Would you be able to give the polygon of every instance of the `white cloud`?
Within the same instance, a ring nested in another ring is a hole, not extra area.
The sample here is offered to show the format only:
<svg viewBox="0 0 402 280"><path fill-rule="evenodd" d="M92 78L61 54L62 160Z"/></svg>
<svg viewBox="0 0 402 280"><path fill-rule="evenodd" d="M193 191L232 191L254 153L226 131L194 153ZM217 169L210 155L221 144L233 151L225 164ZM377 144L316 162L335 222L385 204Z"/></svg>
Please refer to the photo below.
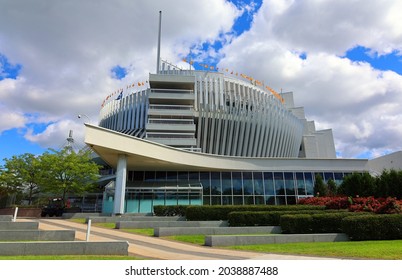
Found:
<svg viewBox="0 0 402 280"><path fill-rule="evenodd" d="M353 157L363 153L376 155L402 148L400 141L402 132L401 95L402 77L394 72L376 70L366 63L357 63L341 57L350 48L360 45L379 55L402 50L402 20L400 22L401 0L367 1L361 0L350 1L306 0L266 0L254 17L251 29L236 38L231 30L235 19L244 12L253 10L253 5L237 7L222 0L127 1L63 0L13 1L0 0L0 52L14 64L22 64L17 80L5 79L0 81L1 116L13 116L13 121L0 123L0 131L18 127L30 128L24 137L47 148L64 142L70 129L74 130L75 137L83 139L83 120L77 118L77 114L86 114L96 124L101 103L108 94L131 83L145 80L150 72L155 72L158 17L158 11L162 9L162 57L174 63L179 63L189 50L200 51L203 42L223 41L224 47L218 53L211 49L208 55L221 60L220 66L250 75L277 90L294 91L296 104L304 107L308 118L317 121L317 128L332 128L338 153L344 157ZM111 69L117 65L127 68L128 74L120 81L112 77ZM33 130L38 123L47 126L40 132ZM306 59L300 58L300 54L306 54Z"/></svg>
<svg viewBox="0 0 402 280"><path fill-rule="evenodd" d="M112 92L131 83L145 80L150 72L155 72L159 11L163 10L162 21L162 57L174 62L181 60L191 47L206 41L211 41L230 30L239 12L235 6L222 0L198 1L194 0L156 1L139 0L95 1L64 0L48 1L12 1L0 0L0 52L11 61L22 65L18 80L0 80L0 94L2 105L7 112L20 112L31 117L14 124L10 122L3 124L0 129L25 126L30 128L26 138L45 147L64 141L69 125L83 134L82 120L77 119L77 114L87 114L95 124L103 99ZM120 81L112 77L111 69L118 64L128 70L127 76ZM44 132L38 133L34 129L37 124L45 125L51 123Z"/></svg>
<svg viewBox="0 0 402 280"><path fill-rule="evenodd" d="M332 128L338 153L343 157L354 157L362 154L375 155L402 149L401 139L402 131L398 126L402 121L401 107L402 99L400 92L402 85L402 77L395 72L377 70L367 63L353 62L341 56L350 48L359 45L369 48L380 54L401 50L402 30L397 28L400 24L395 15L395 10L401 3L397 1L376 2L369 5L364 1L279 1L271 0L265 2L254 19L254 23L251 29L222 49L223 58L219 67L230 67L261 80L276 90L293 91L296 105L305 107L307 117L316 121L318 129ZM299 58L302 53L307 54L305 59Z"/></svg>

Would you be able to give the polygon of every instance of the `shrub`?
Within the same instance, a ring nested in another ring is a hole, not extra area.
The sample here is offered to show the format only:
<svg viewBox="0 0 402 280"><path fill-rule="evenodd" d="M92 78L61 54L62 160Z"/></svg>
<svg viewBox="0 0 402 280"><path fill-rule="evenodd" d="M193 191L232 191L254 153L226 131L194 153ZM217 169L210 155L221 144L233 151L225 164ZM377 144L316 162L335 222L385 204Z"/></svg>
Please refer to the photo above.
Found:
<svg viewBox="0 0 402 280"><path fill-rule="evenodd" d="M324 206L333 198L329 197L309 197L307 198L303 198L299 200L298 204L301 205L313 205Z"/></svg>
<svg viewBox="0 0 402 280"><path fill-rule="evenodd" d="M312 233L312 228L313 220L312 215L306 214L285 214L287 215L282 215L280 219L280 224L282 229L282 233L291 234L301 234Z"/></svg>
<svg viewBox="0 0 402 280"><path fill-rule="evenodd" d="M252 211L232 212L228 214L228 221L229 225L233 227L240 226L279 226L281 223L281 216L284 215L307 214L312 214L321 213L323 210L301 210L297 211Z"/></svg>
<svg viewBox="0 0 402 280"><path fill-rule="evenodd" d="M157 216L185 216L187 205L174 205L170 206L159 205L155 206L154 207L154 214Z"/></svg>
<svg viewBox="0 0 402 280"><path fill-rule="evenodd" d="M348 209L350 202L348 198L349 197L332 197L325 205L327 210L328 209L333 209L337 210L344 209Z"/></svg>
<svg viewBox="0 0 402 280"><path fill-rule="evenodd" d="M282 215L280 219L280 226L282 227L282 231L288 233L342 233L342 221L345 217L350 216L363 215L370 215L366 213L340 212L331 212L329 213L322 213L304 214ZM306 214L311 217L308 219L306 218ZM303 220L303 226L299 225Z"/></svg>
<svg viewBox="0 0 402 280"><path fill-rule="evenodd" d="M402 215L398 214L392 214L388 215L359 215L347 217L342 220L342 228L343 232L349 235L350 239L355 241L370 240L387 240L402 239Z"/></svg>
<svg viewBox="0 0 402 280"><path fill-rule="evenodd" d="M307 205L248 205L227 205L221 206L215 205L217 206L188 206L186 209L186 216L187 220L228 220L229 213L234 212L255 212L280 211L296 211L319 210L324 210L325 206Z"/></svg>

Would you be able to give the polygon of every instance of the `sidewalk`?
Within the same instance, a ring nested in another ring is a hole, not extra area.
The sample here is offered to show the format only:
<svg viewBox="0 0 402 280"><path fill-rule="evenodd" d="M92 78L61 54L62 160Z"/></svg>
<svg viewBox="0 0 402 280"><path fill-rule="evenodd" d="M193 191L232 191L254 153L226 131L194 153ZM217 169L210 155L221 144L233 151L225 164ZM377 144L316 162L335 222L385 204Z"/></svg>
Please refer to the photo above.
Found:
<svg viewBox="0 0 402 280"><path fill-rule="evenodd" d="M255 252L240 251L201 246L167 240L161 238L145 236L129 233L114 229L109 229L93 226L92 225L90 234L89 241L114 240L127 240L129 243L129 254L141 257L147 259L172 260L245 260L249 259L262 260L328 260L334 258L327 258L289 255L271 254L267 254ZM39 219L39 228L42 230L59 229L72 229L76 231L75 240L86 240L87 225L73 222L63 219Z"/></svg>

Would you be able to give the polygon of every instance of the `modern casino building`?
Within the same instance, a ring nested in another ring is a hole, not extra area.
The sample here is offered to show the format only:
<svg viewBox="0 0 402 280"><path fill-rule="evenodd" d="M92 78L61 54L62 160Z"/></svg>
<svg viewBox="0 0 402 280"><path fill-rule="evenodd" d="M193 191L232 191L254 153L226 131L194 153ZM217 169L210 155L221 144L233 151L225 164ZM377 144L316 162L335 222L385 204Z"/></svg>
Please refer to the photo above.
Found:
<svg viewBox="0 0 402 280"><path fill-rule="evenodd" d="M105 213L152 212L153 205L177 205L202 204L206 205L259 204L295 204L300 197L311 196L316 174L320 174L325 181L332 179L339 184L345 175L354 172L367 172L380 173L383 168L398 168L402 167L401 152L375 160L357 159L336 159L332 129L316 130L314 122L306 119L303 107L295 106L292 92L277 93L261 83L244 75L238 76L212 71L183 70L163 62L158 72L149 75L148 88L136 91L126 88L117 98L113 98L101 108L99 125L86 124L86 142L115 172L105 190L103 209Z"/></svg>
<svg viewBox="0 0 402 280"><path fill-rule="evenodd" d="M103 161L115 171L108 179L103 198L103 213L151 213L154 205L196 205L295 204L299 198L313 195L314 178L318 173L327 182L331 177L338 185L345 175L355 172L368 172L379 174L385 168L402 169L402 152L372 160L362 159L336 159L332 129L316 130L314 121L306 119L303 107L295 106L292 92L276 92L261 82L243 74L233 73L225 69L218 71L208 68L203 71L181 69L164 61L160 62L159 46L156 73L148 75L147 88L136 90L131 86L121 90L116 97L109 98L102 106L98 125L87 124L85 141Z"/></svg>

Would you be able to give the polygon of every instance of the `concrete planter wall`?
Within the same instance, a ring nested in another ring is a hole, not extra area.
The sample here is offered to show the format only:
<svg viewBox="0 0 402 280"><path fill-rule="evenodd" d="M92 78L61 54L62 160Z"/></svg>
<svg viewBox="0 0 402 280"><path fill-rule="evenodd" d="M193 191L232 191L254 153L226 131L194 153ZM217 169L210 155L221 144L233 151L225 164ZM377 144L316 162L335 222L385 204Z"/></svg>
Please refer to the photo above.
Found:
<svg viewBox="0 0 402 280"><path fill-rule="evenodd" d="M17 217L27 217L40 218L41 216L41 208L29 208L19 207L18 210ZM1 208L0 211L0 215L14 215L15 211L15 208L10 208Z"/></svg>

